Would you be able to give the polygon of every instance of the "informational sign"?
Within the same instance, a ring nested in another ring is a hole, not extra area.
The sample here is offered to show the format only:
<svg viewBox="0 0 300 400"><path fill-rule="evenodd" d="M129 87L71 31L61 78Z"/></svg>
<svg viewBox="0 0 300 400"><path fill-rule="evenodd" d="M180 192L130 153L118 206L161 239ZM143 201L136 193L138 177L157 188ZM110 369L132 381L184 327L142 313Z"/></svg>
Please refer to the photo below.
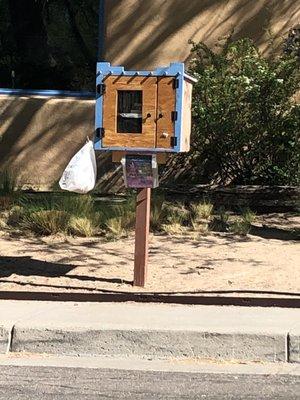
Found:
<svg viewBox="0 0 300 400"><path fill-rule="evenodd" d="M154 188L158 186L158 168L157 164L156 155L139 155L136 154L132 155L128 155L124 156L122 160L123 170L124 176L125 186L129 188Z"/></svg>

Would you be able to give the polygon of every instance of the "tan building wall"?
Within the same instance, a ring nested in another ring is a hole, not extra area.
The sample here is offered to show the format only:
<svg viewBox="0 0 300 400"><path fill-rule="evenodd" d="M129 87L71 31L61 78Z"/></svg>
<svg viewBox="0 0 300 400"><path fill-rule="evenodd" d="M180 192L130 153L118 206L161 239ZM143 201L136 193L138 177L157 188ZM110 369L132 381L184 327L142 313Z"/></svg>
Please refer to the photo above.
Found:
<svg viewBox="0 0 300 400"><path fill-rule="evenodd" d="M94 130L93 122L94 118L94 100L62 99L36 97L0 96L0 155L1 169L11 169L19 182L29 186L37 186L41 188L47 188L55 182L72 156L83 143L87 135L93 134Z"/></svg>
<svg viewBox="0 0 300 400"><path fill-rule="evenodd" d="M167 65L171 61L186 61L189 56L191 46L188 41L203 41L210 46L214 45L219 38L228 35L234 28L234 38L251 37L265 54L280 50L282 36L286 35L289 29L299 23L300 17L299 1L295 0L106 0L107 35L105 56L106 60L117 65L124 65L128 68L152 68L163 65ZM273 43L269 42L272 36Z"/></svg>
<svg viewBox="0 0 300 400"><path fill-rule="evenodd" d="M65 167L74 154L85 142L87 136L92 137L94 133L94 100L86 100L66 98L61 99L40 97L0 96L0 170L10 170L17 179L17 183L25 187L46 190L51 188L59 179ZM109 155L102 155L98 160L99 174L102 178L99 183L103 190L110 190L110 184L116 185L112 167L107 161ZM109 172L110 180L106 179L105 172Z"/></svg>
<svg viewBox="0 0 300 400"><path fill-rule="evenodd" d="M154 68L160 65L165 65L172 61L186 61L190 52L189 40L203 41L212 46L220 36L226 35L234 28L236 37L247 36L253 38L263 51L267 53L273 50L278 51L280 39L290 28L298 23L300 19L299 1L293 0L106 0L107 22L106 59L113 64L124 65L128 68ZM36 97L0 96L0 169L11 169L23 185L48 190L59 178L69 160L84 143L87 136L92 136L94 132L94 100L62 99ZM102 154L98 156L99 188L104 191L114 190L119 187L122 180L117 166L110 163L110 155ZM268 40L270 31L275 39L272 48Z"/></svg>

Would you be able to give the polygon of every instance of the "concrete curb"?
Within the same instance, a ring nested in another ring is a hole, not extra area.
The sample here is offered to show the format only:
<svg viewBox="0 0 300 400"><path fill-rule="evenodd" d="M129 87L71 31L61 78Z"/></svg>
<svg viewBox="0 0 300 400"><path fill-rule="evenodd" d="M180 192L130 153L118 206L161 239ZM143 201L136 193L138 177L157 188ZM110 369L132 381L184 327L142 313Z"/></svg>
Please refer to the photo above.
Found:
<svg viewBox="0 0 300 400"><path fill-rule="evenodd" d="M293 330L295 331L291 331L288 336L288 345L289 357L289 361L295 363L300 363L300 330Z"/></svg>
<svg viewBox="0 0 300 400"><path fill-rule="evenodd" d="M121 357L135 357L159 359L181 358L192 359L206 359L232 361L275 362L287 362L300 363L300 310L227 307L182 306L120 304L77 304L30 302L20 302L12 311L10 318L15 314L16 318L3 323L1 319L1 301L0 303L0 353L13 352L46 353L56 355L79 355Z"/></svg>
<svg viewBox="0 0 300 400"><path fill-rule="evenodd" d="M3 354L7 352L8 342L9 344L9 333L8 329L4 326L0 326L0 354Z"/></svg>
<svg viewBox="0 0 300 400"><path fill-rule="evenodd" d="M11 351L16 352L45 353L59 355L91 355L115 357L125 357L132 356L163 359L170 358L198 358L203 359L272 362L287 362L286 339L284 334L268 333L217 332L166 330L97 330L85 328L64 329L48 328L28 328L19 326L14 329Z"/></svg>

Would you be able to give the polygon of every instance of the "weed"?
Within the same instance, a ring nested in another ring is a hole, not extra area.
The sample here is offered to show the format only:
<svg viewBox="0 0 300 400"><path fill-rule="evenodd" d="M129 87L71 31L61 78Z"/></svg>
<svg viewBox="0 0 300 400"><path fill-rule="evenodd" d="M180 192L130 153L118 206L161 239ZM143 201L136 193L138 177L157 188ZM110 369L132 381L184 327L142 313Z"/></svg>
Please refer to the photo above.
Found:
<svg viewBox="0 0 300 400"><path fill-rule="evenodd" d="M249 225L244 223L244 221L240 219L238 219L234 221L230 227L230 231L235 234L237 235L246 236L249 232Z"/></svg>
<svg viewBox="0 0 300 400"><path fill-rule="evenodd" d="M210 224L210 229L217 232L228 232L229 228L229 213L227 212L226 211L224 207L220 207Z"/></svg>
<svg viewBox="0 0 300 400"><path fill-rule="evenodd" d="M183 226L179 223L171 223L167 224L162 224L161 229L164 232L171 236L174 235L181 234L183 231Z"/></svg>
<svg viewBox="0 0 300 400"><path fill-rule="evenodd" d="M166 218L166 214L165 197L161 195L156 195L152 197L151 207L150 228L151 230L155 231L159 231Z"/></svg>
<svg viewBox="0 0 300 400"><path fill-rule="evenodd" d="M36 196L33 198L26 196L20 197L19 203L25 212L23 227L32 231L38 234L54 234L60 232L70 232L75 235L86 236L93 236L98 230L99 215L95 210L93 197L89 195L66 194L58 195L55 193L50 193L46 195Z"/></svg>
<svg viewBox="0 0 300 400"><path fill-rule="evenodd" d="M203 233L207 233L209 230L209 226L210 228L209 222L211 218L213 210L213 205L209 202L204 201L204 202L195 203L190 206L189 217L189 223L194 231L200 232Z"/></svg>
<svg viewBox="0 0 300 400"><path fill-rule="evenodd" d="M72 216L69 221L69 225L68 226L70 233L75 235L78 236L89 237L94 236L99 232L99 228L96 223L96 221L89 219L91 218L84 217Z"/></svg>
<svg viewBox="0 0 300 400"><path fill-rule="evenodd" d="M67 195L63 194L65 195L59 197L57 201L57 205L60 210L64 210L70 214L75 216L88 218L93 216L95 213L95 209L93 197L90 195L77 195L71 194Z"/></svg>
<svg viewBox="0 0 300 400"><path fill-rule="evenodd" d="M206 202L195 203L191 205L191 219L195 221L203 220L209 220L212 214L213 210L213 204L209 203L211 202Z"/></svg>
<svg viewBox="0 0 300 400"><path fill-rule="evenodd" d="M243 211L242 218L245 223L249 224L249 227L254 222L256 218L256 214L249 209L247 209Z"/></svg>
<svg viewBox="0 0 300 400"><path fill-rule="evenodd" d="M70 215L64 211L54 210L44 210L40 211L36 211L29 213L25 216L22 224L24 228L29 230L37 234L44 235L49 235L59 233L63 233L67 232Z"/></svg>
<svg viewBox="0 0 300 400"><path fill-rule="evenodd" d="M0 229L4 229L7 228L7 215L5 213L1 213L0 216Z"/></svg>
<svg viewBox="0 0 300 400"><path fill-rule="evenodd" d="M100 212L101 216L101 220L102 226L107 232L107 238L115 238L125 236L127 235L129 231L133 229L135 224L135 203L132 198L127 200L127 201L119 205L108 207Z"/></svg>
<svg viewBox="0 0 300 400"><path fill-rule="evenodd" d="M166 222L169 224L177 224L182 225L188 222L189 216L189 211L185 208L183 204L176 203L174 204L166 204L166 211L165 209L166 215Z"/></svg>
<svg viewBox="0 0 300 400"><path fill-rule="evenodd" d="M123 224L121 219L117 217L113 217L115 218L111 218L106 221L106 227L107 231L106 236L108 239L112 239L119 238L125 236L126 236L127 232L125 228L124 230Z"/></svg>
<svg viewBox="0 0 300 400"><path fill-rule="evenodd" d="M16 205L11 208L8 215L8 219L7 221L8 225L13 226L17 226L21 224L22 223L25 216L25 211L23 207Z"/></svg>
<svg viewBox="0 0 300 400"><path fill-rule="evenodd" d="M246 235L250 232L251 228L251 224L255 221L256 215L251 210L247 209L242 213L242 215L235 220L231 226L230 229L234 234L245 236Z"/></svg>
<svg viewBox="0 0 300 400"><path fill-rule="evenodd" d="M210 224L206 221L200 221L202 222L196 221L191 221L191 226L193 231L204 234L208 233L210 229Z"/></svg>

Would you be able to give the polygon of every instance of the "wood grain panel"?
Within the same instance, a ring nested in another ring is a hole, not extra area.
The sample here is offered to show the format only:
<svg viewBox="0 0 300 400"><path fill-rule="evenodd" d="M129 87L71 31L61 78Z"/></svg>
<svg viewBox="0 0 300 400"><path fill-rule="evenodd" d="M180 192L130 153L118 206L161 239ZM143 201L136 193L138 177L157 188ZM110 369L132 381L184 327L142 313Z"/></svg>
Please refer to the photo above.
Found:
<svg viewBox="0 0 300 400"><path fill-rule="evenodd" d="M172 120L172 111L175 111L176 101L176 92L173 86L174 77L164 77L162 78L158 78L158 95L157 118L156 147L161 148L171 148L171 139L175 134L174 123Z"/></svg>
<svg viewBox="0 0 300 400"><path fill-rule="evenodd" d="M112 76L105 79L106 90L103 103L103 126L105 130L105 135L103 141L103 147L124 147L155 148L156 122L157 85L157 78L153 77L118 77ZM118 90L143 90L143 108L142 112L143 118L142 133L117 133L117 100ZM151 114L151 116L147 118L147 114Z"/></svg>

